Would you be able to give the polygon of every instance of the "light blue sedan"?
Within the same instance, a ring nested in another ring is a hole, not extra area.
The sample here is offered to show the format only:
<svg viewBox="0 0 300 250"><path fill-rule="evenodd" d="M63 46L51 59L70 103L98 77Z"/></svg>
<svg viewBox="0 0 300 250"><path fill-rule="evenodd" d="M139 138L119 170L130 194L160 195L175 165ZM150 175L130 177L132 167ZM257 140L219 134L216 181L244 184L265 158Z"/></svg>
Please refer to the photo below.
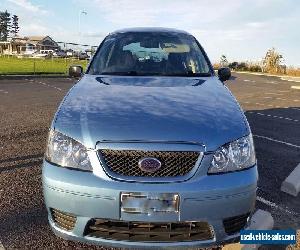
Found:
<svg viewBox="0 0 300 250"><path fill-rule="evenodd" d="M106 246L141 248L211 247L239 240L239 231L246 227L255 205L258 175L253 140L247 120L236 100L223 82L230 78L230 70L222 67L216 76L207 55L196 39L190 34L180 30L157 28L137 28L117 31L108 35L100 45L86 72L83 76L81 66L70 67L70 75L82 77L64 98L51 125L43 167L43 189L50 225L54 232L62 238Z"/></svg>

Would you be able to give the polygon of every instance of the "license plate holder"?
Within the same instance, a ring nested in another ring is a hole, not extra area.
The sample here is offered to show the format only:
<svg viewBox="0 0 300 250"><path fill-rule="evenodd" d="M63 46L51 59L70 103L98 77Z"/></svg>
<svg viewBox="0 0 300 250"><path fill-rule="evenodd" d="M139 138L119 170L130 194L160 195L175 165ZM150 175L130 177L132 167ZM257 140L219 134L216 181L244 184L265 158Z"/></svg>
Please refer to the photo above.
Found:
<svg viewBox="0 0 300 250"><path fill-rule="evenodd" d="M175 214L179 213L179 206L180 198L177 193L161 193L139 192L121 192L121 212L131 214L146 214L150 215L151 214L166 213L170 214L171 213Z"/></svg>

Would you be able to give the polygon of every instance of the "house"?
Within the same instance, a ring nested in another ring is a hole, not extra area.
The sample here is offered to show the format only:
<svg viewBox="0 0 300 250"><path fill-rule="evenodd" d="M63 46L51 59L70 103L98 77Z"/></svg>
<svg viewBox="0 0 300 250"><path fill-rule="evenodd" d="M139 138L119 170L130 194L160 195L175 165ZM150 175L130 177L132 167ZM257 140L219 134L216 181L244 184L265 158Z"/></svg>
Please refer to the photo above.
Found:
<svg viewBox="0 0 300 250"><path fill-rule="evenodd" d="M47 36L27 36L25 37L15 37L10 39L10 41L0 42L0 54L13 55L30 55L36 52L38 52L42 50L50 50L54 51L60 48L59 47L57 43L51 37Z"/></svg>

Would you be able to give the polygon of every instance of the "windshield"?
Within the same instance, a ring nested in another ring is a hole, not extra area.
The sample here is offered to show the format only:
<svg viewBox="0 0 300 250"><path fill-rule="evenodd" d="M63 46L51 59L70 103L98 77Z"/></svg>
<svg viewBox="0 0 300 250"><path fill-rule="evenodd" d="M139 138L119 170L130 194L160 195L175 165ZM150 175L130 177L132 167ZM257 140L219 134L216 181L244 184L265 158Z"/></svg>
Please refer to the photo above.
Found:
<svg viewBox="0 0 300 250"><path fill-rule="evenodd" d="M88 73L99 75L103 74L112 75L138 75L183 76L211 76L210 67L202 51L194 37L188 34L164 32L129 32L110 35L105 39L90 65Z"/></svg>

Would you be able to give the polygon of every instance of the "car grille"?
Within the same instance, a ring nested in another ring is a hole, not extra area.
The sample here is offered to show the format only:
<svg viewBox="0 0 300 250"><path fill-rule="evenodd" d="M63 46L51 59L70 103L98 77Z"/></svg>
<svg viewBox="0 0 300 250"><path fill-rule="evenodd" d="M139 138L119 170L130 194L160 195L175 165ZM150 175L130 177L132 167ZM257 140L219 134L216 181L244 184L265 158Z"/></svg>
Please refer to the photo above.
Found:
<svg viewBox="0 0 300 250"><path fill-rule="evenodd" d="M188 222L166 223L131 222L113 220L97 219L92 219L86 227L85 236L121 241L150 242L168 242L191 241L199 241L212 240L214 236L212 228L205 222Z"/></svg>
<svg viewBox="0 0 300 250"><path fill-rule="evenodd" d="M183 176L189 173L194 167L197 161L199 156L199 152L183 151L150 151L128 150L119 150L101 149L100 153L105 163L109 170L117 174L125 176L153 177L168 177ZM153 173L143 171L139 168L138 164L139 160L146 157L157 158L161 163L161 168Z"/></svg>
<svg viewBox="0 0 300 250"><path fill-rule="evenodd" d="M248 217L249 217L250 213L248 213L246 214L233 217L227 218L224 220L223 221L224 229L225 227L225 232L229 235L234 234L238 232L244 228L246 226Z"/></svg>
<svg viewBox="0 0 300 250"><path fill-rule="evenodd" d="M76 216L75 216L71 214L60 211L56 209L51 209L51 211L52 219L56 226L67 231L72 231L74 228L76 221Z"/></svg>

